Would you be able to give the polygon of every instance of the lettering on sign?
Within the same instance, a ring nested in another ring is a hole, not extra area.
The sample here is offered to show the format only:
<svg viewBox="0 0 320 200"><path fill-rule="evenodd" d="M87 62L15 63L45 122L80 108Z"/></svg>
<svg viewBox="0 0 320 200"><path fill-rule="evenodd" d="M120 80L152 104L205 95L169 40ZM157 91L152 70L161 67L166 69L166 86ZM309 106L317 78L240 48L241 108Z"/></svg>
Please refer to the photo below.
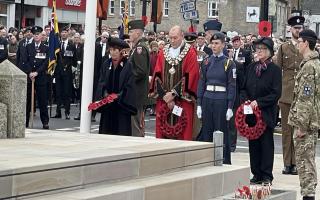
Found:
<svg viewBox="0 0 320 200"><path fill-rule="evenodd" d="M70 6L75 6L80 7L81 5L81 0L65 0L65 5Z"/></svg>

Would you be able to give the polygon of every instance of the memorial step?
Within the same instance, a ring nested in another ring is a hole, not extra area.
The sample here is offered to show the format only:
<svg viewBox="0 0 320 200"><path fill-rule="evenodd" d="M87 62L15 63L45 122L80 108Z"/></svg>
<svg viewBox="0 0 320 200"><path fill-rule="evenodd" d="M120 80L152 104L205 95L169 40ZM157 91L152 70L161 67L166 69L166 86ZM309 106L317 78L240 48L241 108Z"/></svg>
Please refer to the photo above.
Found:
<svg viewBox="0 0 320 200"><path fill-rule="evenodd" d="M72 191L64 192L57 194L52 194L36 197L31 197L26 199L41 200L206 200L233 192L239 184L248 184L249 180L250 172L248 167L229 166L210 166L193 169L186 169L181 171L168 173L160 175L115 183L110 183L88 186Z"/></svg>

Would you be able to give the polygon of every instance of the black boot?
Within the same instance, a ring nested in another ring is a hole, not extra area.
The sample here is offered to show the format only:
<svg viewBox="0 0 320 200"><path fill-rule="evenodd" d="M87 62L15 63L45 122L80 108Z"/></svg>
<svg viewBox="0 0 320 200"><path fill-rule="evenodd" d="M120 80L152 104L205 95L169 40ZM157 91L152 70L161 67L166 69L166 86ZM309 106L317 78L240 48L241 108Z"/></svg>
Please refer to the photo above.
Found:
<svg viewBox="0 0 320 200"><path fill-rule="evenodd" d="M303 196L303 200L315 200L315 197L305 196Z"/></svg>

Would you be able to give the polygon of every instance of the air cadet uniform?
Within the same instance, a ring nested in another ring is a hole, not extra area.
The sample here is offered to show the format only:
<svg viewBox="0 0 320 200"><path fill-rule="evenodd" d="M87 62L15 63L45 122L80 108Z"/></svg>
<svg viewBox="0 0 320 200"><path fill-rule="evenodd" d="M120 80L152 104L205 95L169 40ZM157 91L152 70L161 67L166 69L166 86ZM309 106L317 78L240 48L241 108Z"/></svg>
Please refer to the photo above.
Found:
<svg viewBox="0 0 320 200"><path fill-rule="evenodd" d="M213 131L222 131L224 134L224 164L231 164L230 141L229 135L227 129L227 124L226 113L232 111L235 99L236 81L236 67L233 61L228 59L221 51L218 55L213 54L210 58L206 59L201 67L201 78L199 79L197 95L198 99L198 106L201 106L202 114L202 130L200 136L197 138L201 141L212 142L213 138ZM225 41L225 36L221 33L215 33L211 40L218 40Z"/></svg>
<svg viewBox="0 0 320 200"><path fill-rule="evenodd" d="M283 155L284 168L282 172L284 174L292 174L297 175L295 156L294 152L293 133L293 128L288 125L288 117L291 104L293 99L294 77L299 69L299 66L302 60L302 56L299 52L296 41L293 39L281 45L278 51L276 58L276 64L281 67L283 73L282 84L282 95L279 101L279 104L281 111L282 141ZM302 27L305 21L304 17L300 16L294 16L288 19L288 24L293 27L298 25Z"/></svg>
<svg viewBox="0 0 320 200"><path fill-rule="evenodd" d="M150 63L150 56L148 48L141 38L137 43L132 49L130 53L129 62L131 62L133 69L134 76L137 89L137 108L138 112L137 115L133 116L131 120L132 124L132 135L137 136L144 137L144 106L146 105L147 101L149 81ZM141 20L133 20L128 23L128 27L129 31L135 29L139 29L144 30L144 22Z"/></svg>
<svg viewBox="0 0 320 200"><path fill-rule="evenodd" d="M32 43L31 43L26 46L27 63L26 61L28 80L31 72L37 72L37 75L35 79L35 89L37 101L40 111L40 118L44 129L49 129L49 119L47 105L48 105L47 84L47 70L49 59L48 46L47 46L41 42L40 38L36 43L34 39ZM30 115L31 107L31 83L29 81L27 91L27 103L26 124L28 124ZM36 26L32 28L32 32L35 36L39 35L42 31L41 27Z"/></svg>
<svg viewBox="0 0 320 200"><path fill-rule="evenodd" d="M296 161L297 169L300 181L301 191L304 200L314 200L315 196L317 181L317 170L315 160L315 153L318 133L317 132L320 128L320 67L319 54L315 51L311 50L310 54L304 56L304 58L300 65L300 69L295 78L293 101L290 110L288 120L288 124L294 127L294 138ZM309 30L303 30L298 37L308 41L317 41L317 36L313 31ZM303 136L300 135L302 132Z"/></svg>
<svg viewBox="0 0 320 200"><path fill-rule="evenodd" d="M72 72L72 66L76 68L76 49L74 43L67 39L65 40L61 40L61 45L57 64L54 75L56 84L56 91L57 105L56 114L53 118L61 118L61 109L62 103L64 106L66 119L70 120L70 104L72 93L72 81L73 77ZM67 31L67 30L66 26L62 31Z"/></svg>

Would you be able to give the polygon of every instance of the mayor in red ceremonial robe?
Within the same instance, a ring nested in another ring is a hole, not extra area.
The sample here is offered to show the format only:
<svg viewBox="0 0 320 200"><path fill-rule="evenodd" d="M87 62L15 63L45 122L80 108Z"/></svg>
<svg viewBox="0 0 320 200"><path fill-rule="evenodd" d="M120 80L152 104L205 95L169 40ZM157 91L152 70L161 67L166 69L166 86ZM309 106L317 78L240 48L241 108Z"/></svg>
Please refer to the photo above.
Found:
<svg viewBox="0 0 320 200"><path fill-rule="evenodd" d="M175 26L169 31L170 44L166 45L159 53L151 82L150 92L150 96L157 98L156 107L156 137L161 138L185 140L192 140L192 134L194 127L194 115L197 85L199 77L199 66L197 60L197 54L195 49L184 41L183 32L179 26Z"/></svg>

